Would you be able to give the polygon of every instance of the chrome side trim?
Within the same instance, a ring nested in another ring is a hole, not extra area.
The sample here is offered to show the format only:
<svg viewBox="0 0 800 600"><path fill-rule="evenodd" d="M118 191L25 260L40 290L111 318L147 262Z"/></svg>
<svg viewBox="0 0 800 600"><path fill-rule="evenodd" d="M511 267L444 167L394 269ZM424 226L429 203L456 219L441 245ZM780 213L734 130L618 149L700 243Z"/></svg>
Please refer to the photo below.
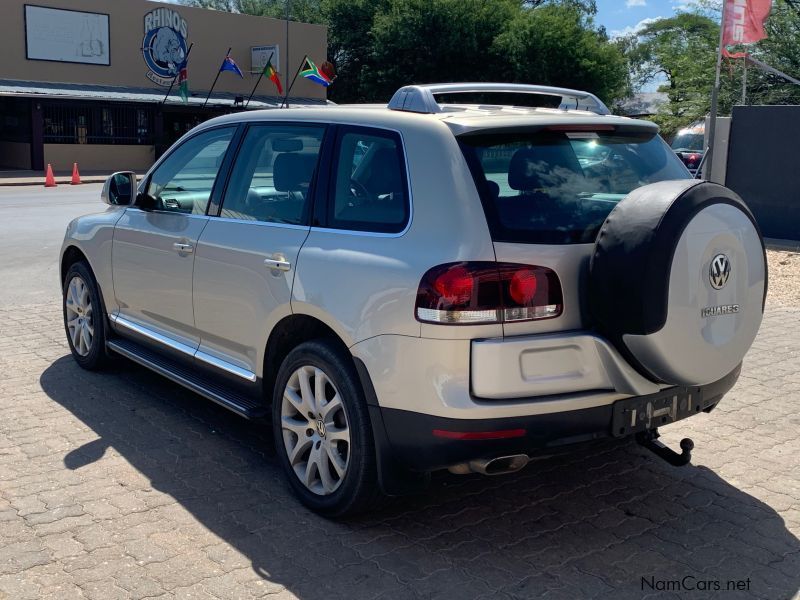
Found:
<svg viewBox="0 0 800 600"><path fill-rule="evenodd" d="M150 360L114 342L114 340L107 340L107 347L116 352L136 362L208 399L234 411L244 416L248 416L249 411L247 407L241 405L195 382L172 371L164 366Z"/></svg>
<svg viewBox="0 0 800 600"><path fill-rule="evenodd" d="M153 331L145 326L139 325L121 316L112 314L110 318L113 323L178 352L190 356L225 372L254 383L258 380L256 374L194 348Z"/></svg>
<svg viewBox="0 0 800 600"><path fill-rule="evenodd" d="M182 343L163 335L153 331L146 327L135 323L117 314L113 314L108 317L113 323L158 343L171 349L189 356L195 356L196 348Z"/></svg>
<svg viewBox="0 0 800 600"><path fill-rule="evenodd" d="M257 377L255 373L237 366L199 350L194 355L196 359L228 373L254 383L257 381Z"/></svg>

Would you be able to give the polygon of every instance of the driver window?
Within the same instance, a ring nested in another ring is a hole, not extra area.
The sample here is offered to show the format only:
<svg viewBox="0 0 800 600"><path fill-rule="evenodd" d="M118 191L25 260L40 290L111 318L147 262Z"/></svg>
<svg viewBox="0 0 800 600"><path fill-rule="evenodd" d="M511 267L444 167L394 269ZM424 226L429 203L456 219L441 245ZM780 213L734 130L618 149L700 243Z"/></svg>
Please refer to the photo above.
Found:
<svg viewBox="0 0 800 600"><path fill-rule="evenodd" d="M221 128L198 134L176 148L158 167L151 176L146 193L156 200L156 208L159 210L192 214L205 214L207 206L216 177L236 128Z"/></svg>
<svg viewBox="0 0 800 600"><path fill-rule="evenodd" d="M402 231L409 217L408 194L400 138L396 133L373 130L352 130L342 134L339 140L332 201L329 205L328 226L339 229L391 233Z"/></svg>

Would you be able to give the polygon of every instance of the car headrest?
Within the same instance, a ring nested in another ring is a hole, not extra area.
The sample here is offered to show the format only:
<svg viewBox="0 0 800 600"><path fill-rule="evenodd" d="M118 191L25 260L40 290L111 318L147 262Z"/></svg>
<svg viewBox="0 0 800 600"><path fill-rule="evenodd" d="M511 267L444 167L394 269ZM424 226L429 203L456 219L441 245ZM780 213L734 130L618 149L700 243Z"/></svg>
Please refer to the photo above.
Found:
<svg viewBox="0 0 800 600"><path fill-rule="evenodd" d="M308 191L317 160L317 154L284 153L278 155L275 160L273 167L273 172L274 186L277 191L285 192L296 191Z"/></svg>
<svg viewBox="0 0 800 600"><path fill-rule="evenodd" d="M572 177L578 176L583 179L583 172L573 149L567 138L561 137L542 141L535 147L519 149L515 152L510 162L508 176L509 186L513 189L523 191L530 191L558 186Z"/></svg>
<svg viewBox="0 0 800 600"><path fill-rule="evenodd" d="M378 148L375 152L370 161L370 172L364 186L371 192L377 195L392 193L398 194L403 191L403 186L398 154L395 148Z"/></svg>

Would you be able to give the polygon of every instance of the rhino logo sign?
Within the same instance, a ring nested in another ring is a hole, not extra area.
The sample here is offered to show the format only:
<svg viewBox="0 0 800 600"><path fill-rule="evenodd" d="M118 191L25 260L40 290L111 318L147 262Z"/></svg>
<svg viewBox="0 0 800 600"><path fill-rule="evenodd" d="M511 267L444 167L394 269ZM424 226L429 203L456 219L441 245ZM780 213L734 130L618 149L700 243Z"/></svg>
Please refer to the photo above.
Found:
<svg viewBox="0 0 800 600"><path fill-rule="evenodd" d="M187 44L188 26L186 20L182 18L177 11L166 8L157 8L144 15L144 38L142 44L142 51L144 60L149 69L145 76L158 85L168 87L179 71L187 53Z"/></svg>

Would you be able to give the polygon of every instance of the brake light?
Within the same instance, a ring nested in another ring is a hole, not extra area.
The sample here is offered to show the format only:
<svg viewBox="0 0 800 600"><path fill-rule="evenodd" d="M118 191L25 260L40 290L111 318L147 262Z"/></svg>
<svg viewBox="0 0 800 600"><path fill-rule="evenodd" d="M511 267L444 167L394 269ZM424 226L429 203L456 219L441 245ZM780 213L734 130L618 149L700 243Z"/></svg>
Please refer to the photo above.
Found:
<svg viewBox="0 0 800 600"><path fill-rule="evenodd" d="M475 261L443 264L432 268L425 273L419 285L415 310L417 319L421 322L455 324L480 324L536 320L557 317L563 312L562 290L557 275L550 268L510 263L481 262Z"/></svg>

